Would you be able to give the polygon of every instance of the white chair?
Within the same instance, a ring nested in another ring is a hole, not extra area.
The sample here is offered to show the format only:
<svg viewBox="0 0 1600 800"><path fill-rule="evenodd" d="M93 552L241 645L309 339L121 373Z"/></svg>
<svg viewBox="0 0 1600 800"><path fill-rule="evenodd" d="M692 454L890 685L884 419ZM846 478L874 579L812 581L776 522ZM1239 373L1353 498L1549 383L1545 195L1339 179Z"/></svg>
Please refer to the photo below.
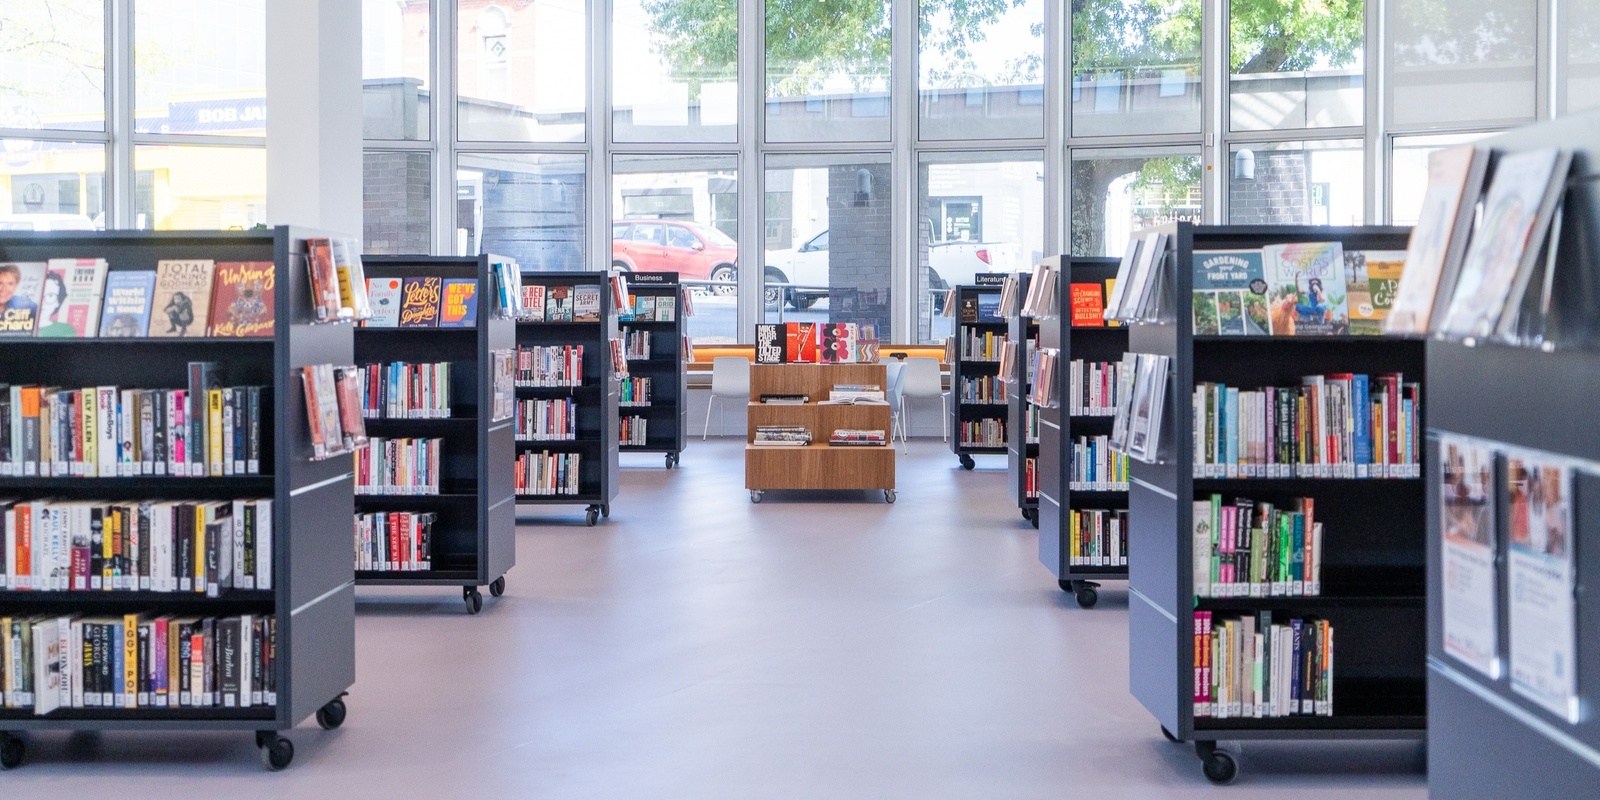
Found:
<svg viewBox="0 0 1600 800"><path fill-rule="evenodd" d="M937 397L941 403L941 428L944 441L948 441L948 425L945 420L948 416L948 401L943 389L938 359L929 357L913 357L906 360L899 380L898 401L903 410L901 414L901 427L903 435L909 435L909 401L913 399L931 399Z"/></svg>
<svg viewBox="0 0 1600 800"><path fill-rule="evenodd" d="M904 364L902 360L895 359L883 363L886 367L887 391L886 396L891 408L891 421L890 442L892 443L895 433L902 430L903 416L901 390L902 380L904 373ZM901 437L904 442L903 431Z"/></svg>
<svg viewBox="0 0 1600 800"><path fill-rule="evenodd" d="M712 408L718 399L728 400L741 404L747 404L750 400L750 361L743 357L718 356L713 359L712 372L712 382L703 435L703 441L708 437Z"/></svg>

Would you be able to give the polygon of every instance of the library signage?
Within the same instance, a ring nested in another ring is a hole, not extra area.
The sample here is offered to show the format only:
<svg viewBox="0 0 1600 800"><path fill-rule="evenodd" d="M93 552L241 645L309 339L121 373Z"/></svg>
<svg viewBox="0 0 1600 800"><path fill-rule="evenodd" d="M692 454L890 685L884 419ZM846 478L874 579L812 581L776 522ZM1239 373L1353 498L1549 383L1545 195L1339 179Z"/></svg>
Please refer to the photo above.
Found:
<svg viewBox="0 0 1600 800"><path fill-rule="evenodd" d="M635 285L675 284L679 282L679 272L636 272L627 274L628 281Z"/></svg>

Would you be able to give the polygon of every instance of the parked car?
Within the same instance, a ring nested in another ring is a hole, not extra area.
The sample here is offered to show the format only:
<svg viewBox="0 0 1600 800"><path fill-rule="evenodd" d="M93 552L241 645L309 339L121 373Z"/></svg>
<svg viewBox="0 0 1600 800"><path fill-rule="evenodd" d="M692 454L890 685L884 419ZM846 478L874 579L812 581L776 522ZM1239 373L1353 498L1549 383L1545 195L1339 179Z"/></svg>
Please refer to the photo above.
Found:
<svg viewBox="0 0 1600 800"><path fill-rule="evenodd" d="M828 295L829 231L823 230L796 248L766 252L765 279L768 284L795 284L787 288L769 288L766 293L767 308L775 308L781 298L796 310L807 308ZM950 286L971 284L978 272L1015 270L1012 244L993 242L951 241L929 245L929 287L938 291ZM942 302L942 296L936 295L935 304Z"/></svg>
<svg viewBox="0 0 1600 800"><path fill-rule="evenodd" d="M690 221L670 220L627 220L612 222L612 266L625 271L652 272L677 272L682 279L724 281L728 284L712 287L717 294L735 294L737 254L735 241L717 229Z"/></svg>

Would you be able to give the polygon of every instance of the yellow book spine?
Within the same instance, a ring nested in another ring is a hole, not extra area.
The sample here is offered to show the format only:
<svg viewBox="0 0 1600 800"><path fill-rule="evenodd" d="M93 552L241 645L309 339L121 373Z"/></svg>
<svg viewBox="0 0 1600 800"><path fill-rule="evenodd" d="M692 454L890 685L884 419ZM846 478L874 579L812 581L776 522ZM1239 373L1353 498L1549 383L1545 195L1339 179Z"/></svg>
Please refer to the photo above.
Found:
<svg viewBox="0 0 1600 800"><path fill-rule="evenodd" d="M95 395L95 388L87 387L80 391L80 401L82 425L82 438L78 449L81 466L81 474L90 477L96 476L98 463L97 446L98 434Z"/></svg>
<svg viewBox="0 0 1600 800"><path fill-rule="evenodd" d="M123 678L125 695L124 708L137 708L138 646L139 623L137 614L127 614L123 616L124 634L124 673Z"/></svg>
<svg viewBox="0 0 1600 800"><path fill-rule="evenodd" d="M101 588L108 591L114 589L113 578L115 557L115 544L119 527L120 515L113 510L108 510L103 517L102 526L102 544L101 548L102 566L102 581Z"/></svg>
<svg viewBox="0 0 1600 800"><path fill-rule="evenodd" d="M209 508L207 504L201 503L196 505L194 537L193 579L195 591L203 594L206 590L206 579L207 575L206 566L207 543L205 534Z"/></svg>
<svg viewBox="0 0 1600 800"><path fill-rule="evenodd" d="M223 441L223 393L221 389L212 389L208 391L208 409L206 457L208 471L211 476L220 476L224 474L223 465L224 448Z"/></svg>

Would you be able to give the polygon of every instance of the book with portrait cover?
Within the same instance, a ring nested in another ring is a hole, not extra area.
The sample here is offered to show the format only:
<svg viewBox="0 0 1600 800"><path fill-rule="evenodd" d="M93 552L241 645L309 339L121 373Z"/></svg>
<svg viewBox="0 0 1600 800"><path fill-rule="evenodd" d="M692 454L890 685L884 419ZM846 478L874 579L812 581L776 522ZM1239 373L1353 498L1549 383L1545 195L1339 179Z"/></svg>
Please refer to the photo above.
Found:
<svg viewBox="0 0 1600 800"><path fill-rule="evenodd" d="M100 336L112 338L142 338L146 336L149 327L156 273L151 270L119 271L109 273L106 280L100 328Z"/></svg>
<svg viewBox="0 0 1600 800"><path fill-rule="evenodd" d="M1269 292L1270 332L1275 336L1342 335L1348 332L1347 287L1342 244L1338 242L1303 242L1265 246L1262 255Z"/></svg>
<svg viewBox="0 0 1600 800"><path fill-rule="evenodd" d="M404 278L401 292L402 298L399 316L398 326L402 328L435 327L439 325L442 278L435 276Z"/></svg>
<svg viewBox="0 0 1600 800"><path fill-rule="evenodd" d="M215 269L211 316L211 336L228 338L247 337L270 337L274 334L275 314L275 263L270 261L250 262L218 262Z"/></svg>
<svg viewBox="0 0 1600 800"><path fill-rule="evenodd" d="M1105 327L1104 306L1100 285L1096 283L1070 283L1071 327Z"/></svg>
<svg viewBox="0 0 1600 800"><path fill-rule="evenodd" d="M450 328L468 328L476 326L478 299L477 293L478 283L476 279L468 278L444 279L442 309L439 321L439 327Z"/></svg>
<svg viewBox="0 0 1600 800"><path fill-rule="evenodd" d="M33 336L38 322L39 308L47 266L46 262L0 262L0 336Z"/></svg>
<svg viewBox="0 0 1600 800"><path fill-rule="evenodd" d="M601 318L601 287L597 285L579 285L574 288L572 305L573 309L573 321L582 322L598 322Z"/></svg>
<svg viewBox="0 0 1600 800"><path fill-rule="evenodd" d="M98 332L101 302L108 265L105 259L81 258L50 258L40 305L40 317L36 335L42 338L60 337L72 338L95 337Z"/></svg>
<svg viewBox="0 0 1600 800"><path fill-rule="evenodd" d="M546 288L545 320L555 322L566 322L573 321L572 291L573 286L550 286Z"/></svg>
<svg viewBox="0 0 1600 800"><path fill-rule="evenodd" d="M149 330L149 337L206 337L215 262L208 260L163 260L158 262L152 306L152 318Z"/></svg>
<svg viewBox="0 0 1600 800"><path fill-rule="evenodd" d="M367 284L369 300L373 314L362 324L366 327L389 328L398 327L401 302L402 281L398 277L369 278Z"/></svg>

